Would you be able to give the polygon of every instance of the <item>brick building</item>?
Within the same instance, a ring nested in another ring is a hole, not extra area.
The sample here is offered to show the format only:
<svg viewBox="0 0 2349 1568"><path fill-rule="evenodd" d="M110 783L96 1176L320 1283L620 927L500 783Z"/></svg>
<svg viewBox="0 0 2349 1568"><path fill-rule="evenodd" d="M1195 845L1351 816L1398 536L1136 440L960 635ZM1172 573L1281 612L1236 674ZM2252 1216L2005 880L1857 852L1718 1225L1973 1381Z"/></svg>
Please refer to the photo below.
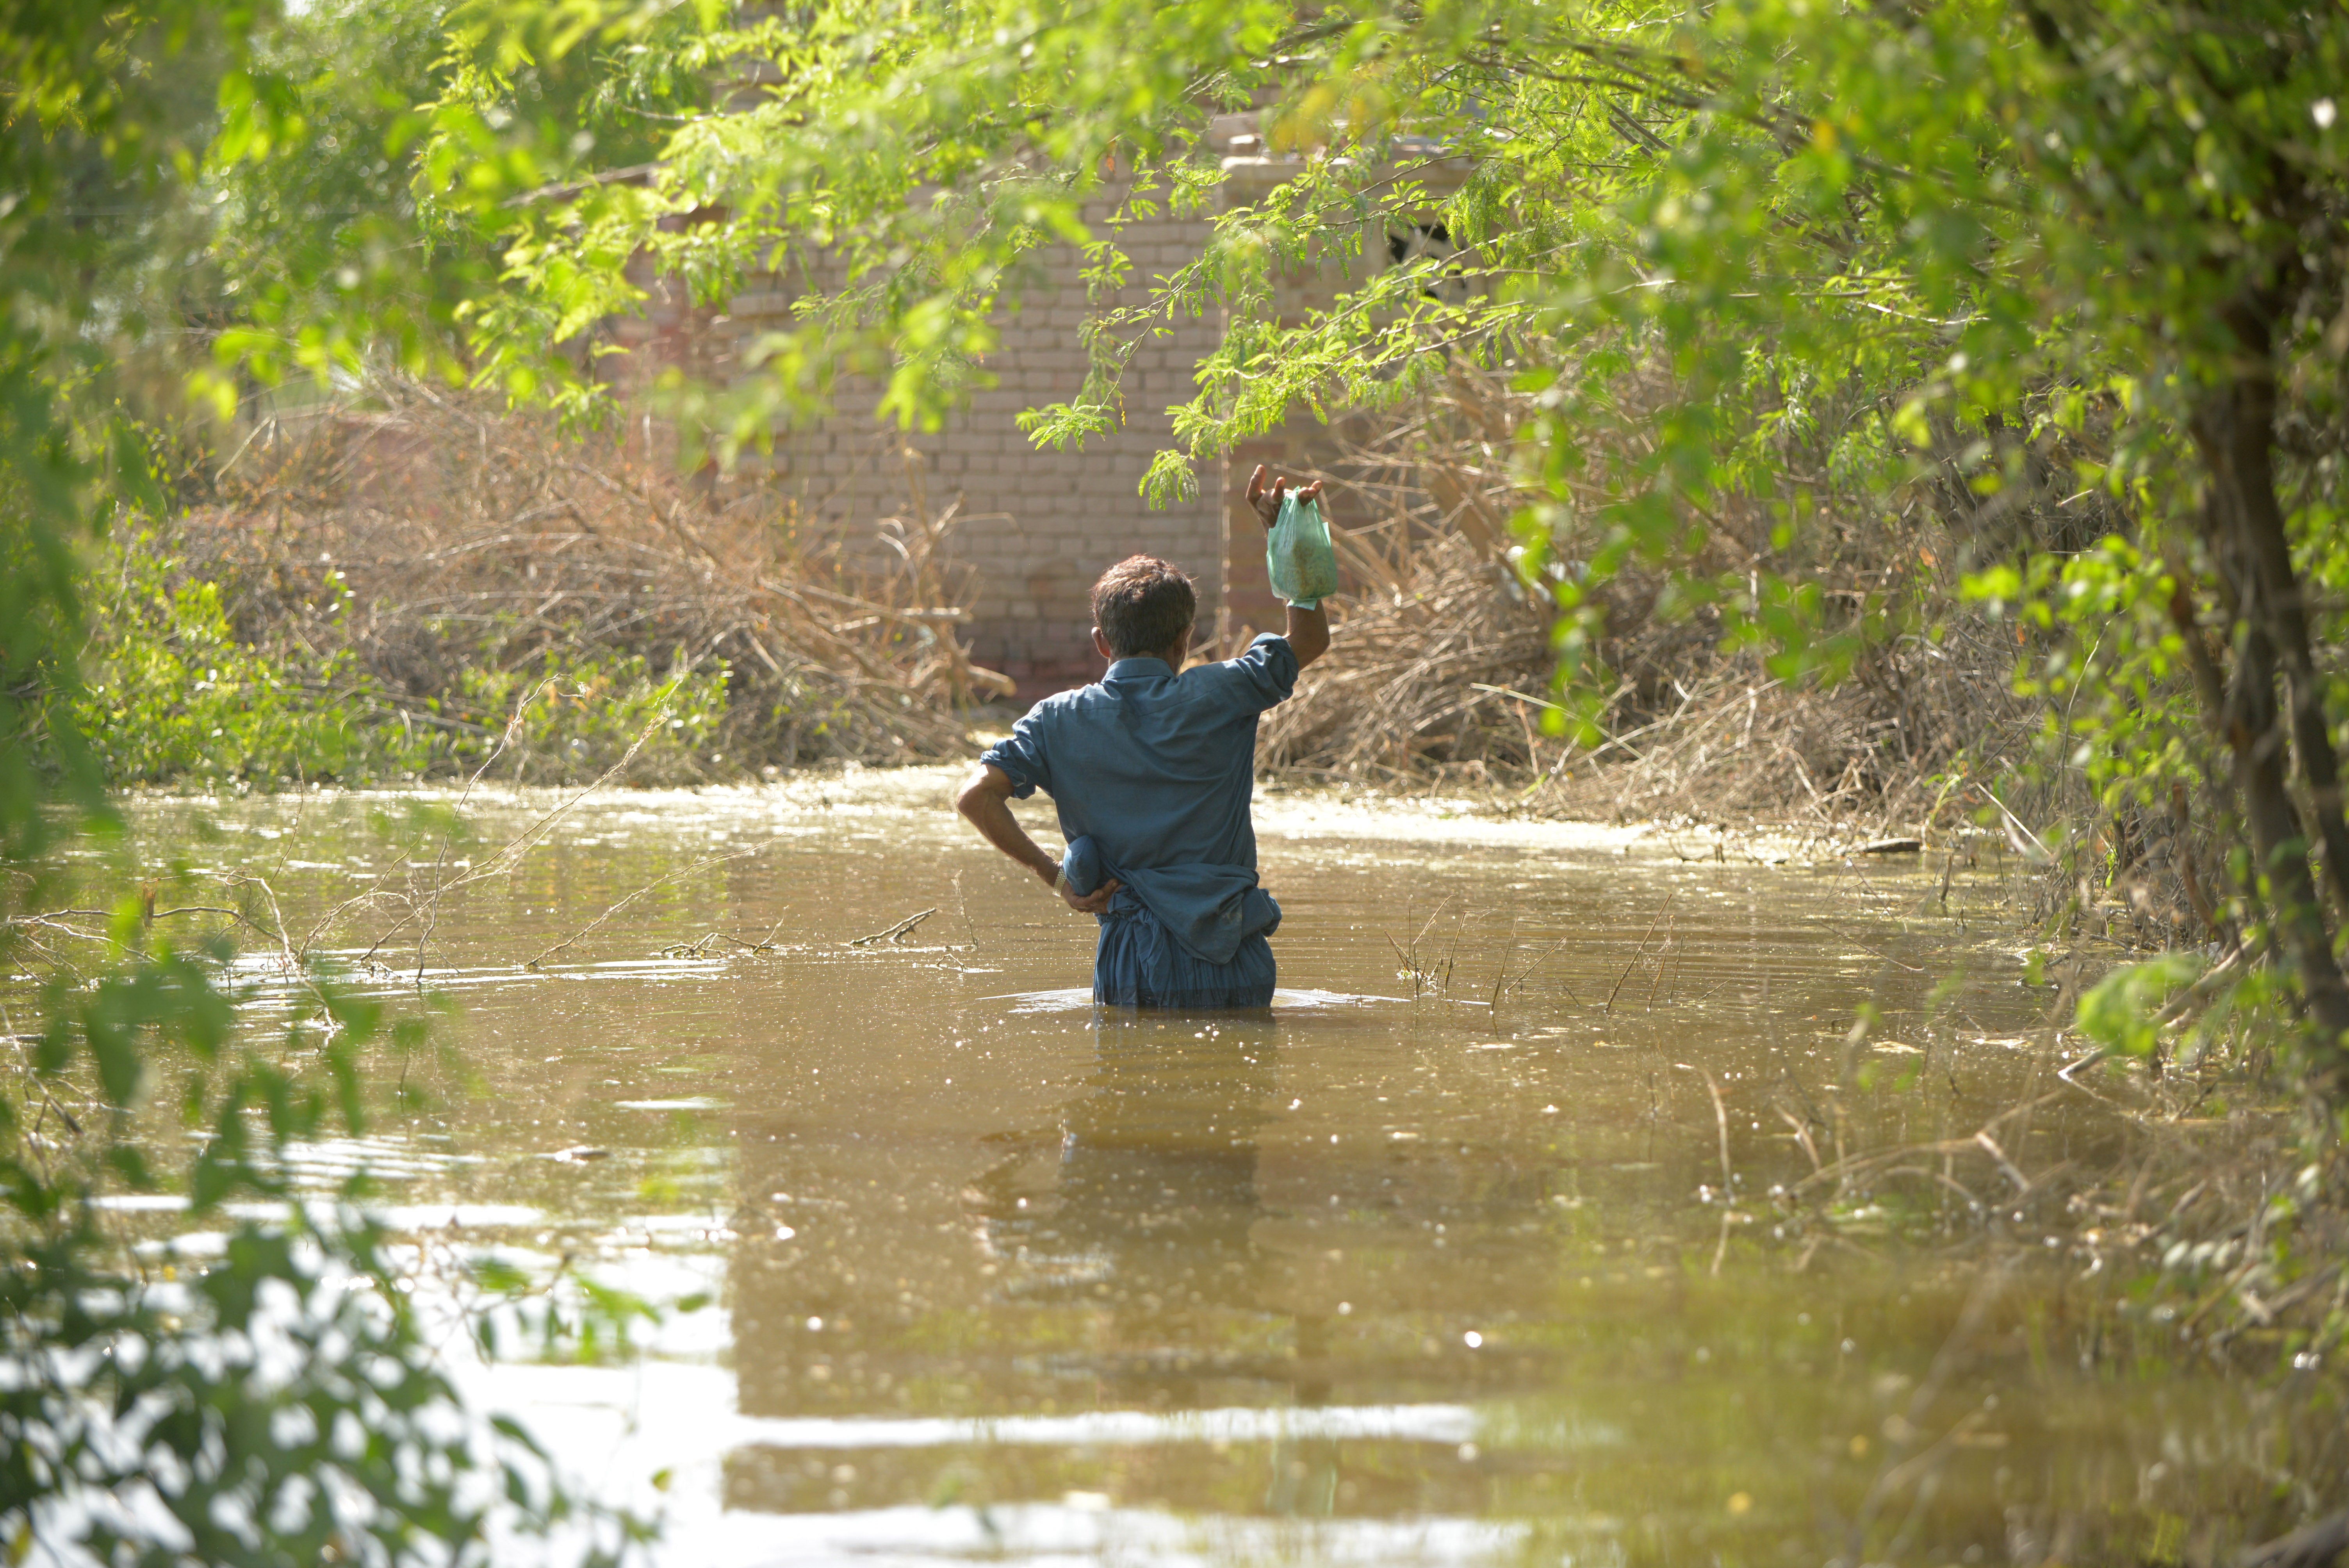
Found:
<svg viewBox="0 0 2349 1568"><path fill-rule="evenodd" d="M1168 409L1194 396L1193 366L1218 343L1225 325L1218 315L1185 322L1135 353L1123 386L1129 424L1071 451L1038 450L1014 422L1021 409L1070 398L1083 380L1084 354L1078 332L1088 310L1074 248L1061 246L1042 258L1047 287L1030 289L999 322L999 346L987 365L999 385L974 393L936 434L907 434L873 418L870 390L843 389L836 414L812 426L778 433L771 458L745 457L746 477L779 491L799 517L819 528L855 532L913 510L917 488L934 513L957 502L951 552L975 573L976 600L966 634L978 663L1012 677L1022 701L1096 678L1103 666L1089 644L1091 584L1110 563L1137 552L1164 556L1192 573L1201 591L1200 643L1235 646L1248 630L1278 626L1280 607L1263 583L1261 531L1244 498L1246 480L1258 461L1292 471L1315 467L1327 434L1308 419L1236 450L1198 475L1196 500L1151 511L1138 487L1155 452L1172 443ZM617 325L620 345L722 380L736 371L744 345L787 325L791 295L772 283L739 293L723 314L689 311L657 286L644 317ZM1148 281L1195 259L1209 232L1206 218L1133 222L1122 233L1137 281L1116 303L1141 304ZM1219 117L1211 132L1223 158L1225 202L1247 201L1296 171L1293 162L1259 154L1255 114ZM1329 296L1336 283L1300 277L1281 290L1285 317Z"/></svg>

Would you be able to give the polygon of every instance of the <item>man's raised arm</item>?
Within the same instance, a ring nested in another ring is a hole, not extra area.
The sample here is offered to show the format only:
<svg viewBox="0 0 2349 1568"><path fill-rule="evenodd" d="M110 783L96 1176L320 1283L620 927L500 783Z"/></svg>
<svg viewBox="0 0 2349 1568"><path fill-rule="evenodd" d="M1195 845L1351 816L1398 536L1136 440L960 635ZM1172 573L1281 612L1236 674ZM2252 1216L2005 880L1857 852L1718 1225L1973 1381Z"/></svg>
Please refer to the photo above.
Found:
<svg viewBox="0 0 2349 1568"><path fill-rule="evenodd" d="M1292 604L1287 606L1286 635L1300 669L1311 664L1329 649L1330 635L1326 612L1319 603L1309 609Z"/></svg>

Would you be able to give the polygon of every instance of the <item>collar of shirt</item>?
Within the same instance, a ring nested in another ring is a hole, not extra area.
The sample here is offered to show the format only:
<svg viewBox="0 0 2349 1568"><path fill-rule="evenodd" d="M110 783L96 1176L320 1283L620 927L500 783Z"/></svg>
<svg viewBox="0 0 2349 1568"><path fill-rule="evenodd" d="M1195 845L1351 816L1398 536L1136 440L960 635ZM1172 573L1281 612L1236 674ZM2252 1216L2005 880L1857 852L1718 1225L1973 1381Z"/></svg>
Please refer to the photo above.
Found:
<svg viewBox="0 0 2349 1568"><path fill-rule="evenodd" d="M1174 672L1165 661L1153 656L1133 656L1120 659L1111 665L1103 677L1104 684L1124 681L1174 678Z"/></svg>

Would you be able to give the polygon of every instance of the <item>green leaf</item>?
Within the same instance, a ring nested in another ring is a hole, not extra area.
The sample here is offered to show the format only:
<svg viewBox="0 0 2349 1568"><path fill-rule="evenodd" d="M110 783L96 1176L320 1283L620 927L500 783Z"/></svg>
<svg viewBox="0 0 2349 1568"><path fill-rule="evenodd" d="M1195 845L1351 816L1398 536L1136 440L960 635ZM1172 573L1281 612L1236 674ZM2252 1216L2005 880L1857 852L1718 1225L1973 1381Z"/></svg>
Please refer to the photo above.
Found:
<svg viewBox="0 0 2349 1568"><path fill-rule="evenodd" d="M2083 995L2076 1008L2076 1026L2084 1035L2106 1049L2135 1057L2149 1055L2158 1044L2159 1031L2155 1017L2174 994L2199 977L2208 965L2197 954L2178 952L2113 970Z"/></svg>

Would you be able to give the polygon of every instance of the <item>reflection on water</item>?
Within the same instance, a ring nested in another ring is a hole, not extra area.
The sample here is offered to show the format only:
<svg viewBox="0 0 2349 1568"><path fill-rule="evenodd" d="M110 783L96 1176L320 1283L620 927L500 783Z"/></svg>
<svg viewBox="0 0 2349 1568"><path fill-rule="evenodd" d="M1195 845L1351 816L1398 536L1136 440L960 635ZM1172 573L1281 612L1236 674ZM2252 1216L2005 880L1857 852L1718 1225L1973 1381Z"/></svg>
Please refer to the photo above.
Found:
<svg viewBox="0 0 2349 1568"><path fill-rule="evenodd" d="M474 1387L523 1415L606 1497L665 1511L674 1565L953 1562L1348 1563L2199 1561L2271 1525L2343 1476L2342 1439L2314 1372L2258 1379L2171 1361L2175 1328L2117 1305L2106 1282L2002 1215L1988 1248L1971 1196L1921 1166L1854 1197L1832 1227L1795 1228L1768 1193L1809 1173L1812 1150L1964 1137L2044 1072L2040 1010L1994 918L1941 912L1939 876L1886 868L1768 869L1640 856L1607 834L1413 818L1402 830L1326 804L1269 811L1262 830L1286 991L1261 1015L1096 1015L1084 990L1092 932L954 826L938 776L910 773L768 793L627 796L584 807L511 877L476 884L440 908L428 944L386 954L385 995L411 994L415 971L463 1002L453 1061L409 1066L429 1099L358 1142L295 1151L321 1188L367 1163L397 1222L426 1243L550 1267L565 1255L647 1295L718 1298L673 1318L641 1363L478 1368ZM155 846L268 880L295 927L358 892L412 875L370 801L311 799L212 809L158 802L140 820ZM2130 1135L2078 1095L2004 1130L2003 1152L2027 1171L2112 1159ZM142 1201L119 1214L151 1251L172 1247L173 1210ZM905 941L849 945L926 907L940 911ZM529 817L511 801L482 813L485 846ZM379 934L362 919L330 940L357 954ZM540 972L521 964L585 931Z"/></svg>
<svg viewBox="0 0 2349 1568"><path fill-rule="evenodd" d="M1056 1140L1023 1149L1019 1133L1006 1132L1007 1155L973 1184L972 1203L988 1255L1007 1270L998 1285L1003 1299L1106 1310L1084 1355L1083 1374L1110 1399L1140 1407L1196 1408L1218 1403L1219 1384L1241 1378L1238 1402L1326 1402L1284 1364L1265 1372L1206 1348L1235 1336L1227 1327L1268 1310L1265 1263L1251 1236L1264 1212L1257 1198L1258 1131L1276 1088L1274 1026L1247 1016L1195 1030L1191 1021L1109 1016L1097 1025L1098 1068L1081 1094L1061 1107Z"/></svg>
<svg viewBox="0 0 2349 1568"><path fill-rule="evenodd" d="M1006 1011L1017 1015L1054 1013L1091 1015L1094 1010L1093 993L1090 986L1066 987L988 997L979 1000L1004 1004ZM1350 995L1326 991L1284 988L1276 991L1271 1011L1288 1016L1303 1010L1343 1006L1367 1006L1404 1001L1402 997Z"/></svg>

